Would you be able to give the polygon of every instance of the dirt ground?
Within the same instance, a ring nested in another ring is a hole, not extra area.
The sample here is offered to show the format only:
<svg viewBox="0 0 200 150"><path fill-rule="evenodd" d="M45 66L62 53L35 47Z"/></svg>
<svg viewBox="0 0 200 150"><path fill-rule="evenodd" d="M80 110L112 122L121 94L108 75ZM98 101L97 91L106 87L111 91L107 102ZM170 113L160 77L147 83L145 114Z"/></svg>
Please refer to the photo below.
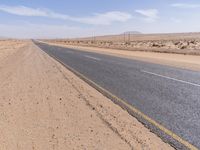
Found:
<svg viewBox="0 0 200 150"><path fill-rule="evenodd" d="M165 150L174 149L164 142L121 108L113 103L54 60L38 48L32 43L26 41L10 47L6 44L1 43L0 56L0 135L0 150L55 150L78 149L100 149L115 149L161 149Z"/></svg>
<svg viewBox="0 0 200 150"><path fill-rule="evenodd" d="M26 45L25 44L25 43L21 41L17 40L0 40L0 60L3 59L16 52L16 49L20 48Z"/></svg>
<svg viewBox="0 0 200 150"><path fill-rule="evenodd" d="M51 42L46 42L53 45L62 46L70 48L82 50L86 51L93 52L110 55L127 58L132 59L141 60L147 62L159 64L167 65L175 67L197 71L200 71L200 56L190 55L176 54L164 53L150 52L132 51L121 50L117 49L101 48L84 46L74 45L67 45L67 44Z"/></svg>

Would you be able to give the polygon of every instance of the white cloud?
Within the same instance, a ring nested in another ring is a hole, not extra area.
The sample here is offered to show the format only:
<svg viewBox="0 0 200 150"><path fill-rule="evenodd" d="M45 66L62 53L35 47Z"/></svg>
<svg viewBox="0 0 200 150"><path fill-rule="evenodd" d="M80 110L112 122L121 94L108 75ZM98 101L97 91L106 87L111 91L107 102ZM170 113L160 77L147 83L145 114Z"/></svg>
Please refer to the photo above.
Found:
<svg viewBox="0 0 200 150"><path fill-rule="evenodd" d="M0 8L0 10L8 13L17 15L30 16L43 16L43 17L48 15L47 13L39 9L34 9L22 6L13 7L9 6L1 5Z"/></svg>
<svg viewBox="0 0 200 150"><path fill-rule="evenodd" d="M158 10L156 9L144 9L146 10L142 9L144 10L141 9L139 10L135 10L135 12L140 14L140 15L144 16L146 21L151 21L149 22L155 21L159 18L158 15Z"/></svg>
<svg viewBox="0 0 200 150"><path fill-rule="evenodd" d="M71 18L71 20L83 23L91 24L100 25L98 24L108 25L112 23L113 22L125 22L132 18L132 16L130 14L122 12L116 11L111 11L113 12L108 12L101 14L93 14L95 15L90 17L76 18Z"/></svg>
<svg viewBox="0 0 200 150"><path fill-rule="evenodd" d="M101 13L92 14L94 15L87 17L75 17L64 14L57 13L47 9L36 8L36 9L23 6L10 6L0 5L0 11L2 11L11 14L22 16L28 16L45 17L57 19L73 21L86 24L97 25L109 25L113 23L114 22L125 22L132 18L132 15L128 13L124 12L116 11L107 12L103 13L99 14Z"/></svg>
<svg viewBox="0 0 200 150"><path fill-rule="evenodd" d="M182 3L175 3L170 5L173 7L180 8L184 8L182 9L187 8L200 8L200 4L196 4Z"/></svg>

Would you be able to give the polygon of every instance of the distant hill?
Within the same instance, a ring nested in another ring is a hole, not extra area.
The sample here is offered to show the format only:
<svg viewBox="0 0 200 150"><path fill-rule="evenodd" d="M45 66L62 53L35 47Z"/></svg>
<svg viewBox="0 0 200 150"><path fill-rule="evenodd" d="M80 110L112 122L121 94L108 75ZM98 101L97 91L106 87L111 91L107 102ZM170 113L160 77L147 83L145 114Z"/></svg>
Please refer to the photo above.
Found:
<svg viewBox="0 0 200 150"><path fill-rule="evenodd" d="M4 36L0 36L0 40L4 40L11 39L13 38L6 37Z"/></svg>
<svg viewBox="0 0 200 150"><path fill-rule="evenodd" d="M6 37L0 36L0 39L6 39Z"/></svg>
<svg viewBox="0 0 200 150"><path fill-rule="evenodd" d="M137 31L128 31L126 32L122 33L124 34L143 34L141 32Z"/></svg>

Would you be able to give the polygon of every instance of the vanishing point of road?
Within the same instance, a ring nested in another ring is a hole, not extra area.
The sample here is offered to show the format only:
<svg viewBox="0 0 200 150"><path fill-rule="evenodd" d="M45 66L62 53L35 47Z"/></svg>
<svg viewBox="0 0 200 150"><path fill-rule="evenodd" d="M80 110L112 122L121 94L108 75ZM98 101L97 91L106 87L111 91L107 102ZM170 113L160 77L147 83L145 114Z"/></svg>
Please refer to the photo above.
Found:
<svg viewBox="0 0 200 150"><path fill-rule="evenodd" d="M52 56L67 66L75 70L119 98L122 99L139 110L146 115L182 139L195 146L200 148L200 72L188 70L145 62L131 59L123 58L90 52L82 51L73 49L50 45L34 41L35 44L48 54ZM179 149L186 148L182 144L167 135L166 135L152 126L147 125L150 129L172 145ZM145 122L141 121L145 124Z"/></svg>

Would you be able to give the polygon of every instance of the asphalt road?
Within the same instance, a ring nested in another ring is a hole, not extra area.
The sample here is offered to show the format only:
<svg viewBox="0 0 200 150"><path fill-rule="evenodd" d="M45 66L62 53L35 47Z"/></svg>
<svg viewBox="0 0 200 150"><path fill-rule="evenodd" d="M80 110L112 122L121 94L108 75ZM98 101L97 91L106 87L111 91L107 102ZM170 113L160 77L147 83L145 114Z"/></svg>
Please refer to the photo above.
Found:
<svg viewBox="0 0 200 150"><path fill-rule="evenodd" d="M187 70L161 65L135 60L129 59L82 51L44 44L35 42L42 50L58 59L63 63L66 64L118 97L126 101L154 120L159 123L185 140L200 148L200 72L198 72Z"/></svg>

